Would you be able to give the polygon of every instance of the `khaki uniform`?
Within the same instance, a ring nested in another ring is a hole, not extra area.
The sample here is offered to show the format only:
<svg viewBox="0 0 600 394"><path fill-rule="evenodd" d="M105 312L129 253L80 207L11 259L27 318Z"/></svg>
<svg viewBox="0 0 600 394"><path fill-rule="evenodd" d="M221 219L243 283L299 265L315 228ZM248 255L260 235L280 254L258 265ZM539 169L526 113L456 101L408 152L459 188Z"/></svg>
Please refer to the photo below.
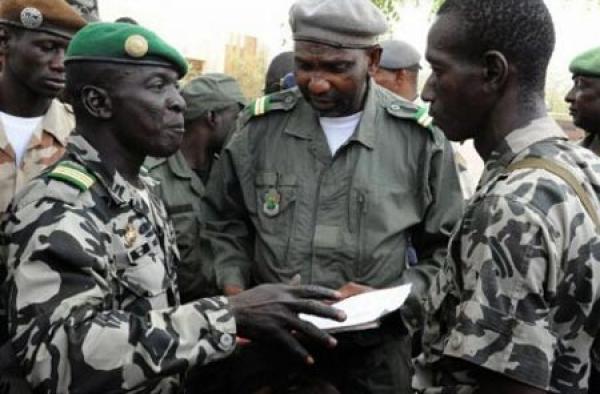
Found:
<svg viewBox="0 0 600 394"><path fill-rule="evenodd" d="M207 363L227 355L235 348L235 323L226 298L217 297L180 305L175 270L178 260L173 230L161 200L150 192L147 202L135 188L117 173L108 173L96 152L80 135L73 135L64 158L55 166L26 186L8 211L0 228L3 244L0 250L0 260L8 263L8 273L5 283L8 299L10 337L18 359L27 379L36 390L47 393L128 392L175 393L180 385L179 375L194 365ZM146 191L154 188L150 178L141 176Z"/></svg>
<svg viewBox="0 0 600 394"><path fill-rule="evenodd" d="M27 150L19 167L17 166L14 152L8 141L0 121L0 213L5 210L13 197L26 183L39 174L46 168L56 162L64 153L68 136L74 128L74 120L73 115L68 106L55 99L43 119L40 127L34 133L29 143Z"/></svg>
<svg viewBox="0 0 600 394"><path fill-rule="evenodd" d="M158 188L176 233L176 240L181 259L178 269L179 290L183 301L216 294L216 287L213 266L207 262L201 263L201 246L199 239L201 226L203 219L201 205L201 199L205 192L205 186L200 178L188 165L182 153L180 151L166 159L148 159L145 164L151 176L160 182Z"/></svg>
<svg viewBox="0 0 600 394"><path fill-rule="evenodd" d="M426 361L434 372L432 380L418 387L425 393L471 394L477 391L476 365L546 391L558 393L586 393L590 368L590 350L600 328L599 304L600 290L600 240L596 226L579 198L565 180L548 171L540 169L523 169L507 172L507 167L526 158L542 158L558 164L569 171L586 190L596 211L600 208L600 159L591 152L568 142L560 127L551 118L540 118L526 127L512 132L496 149L487 162L480 184L451 240L447 262L433 286L424 338Z"/></svg>
<svg viewBox="0 0 600 394"><path fill-rule="evenodd" d="M423 128L416 121L417 108L370 81L361 121L350 140L332 157L317 114L296 89L282 92L260 99L248 109L250 119L236 131L214 168L207 188L206 203L217 219L206 221L206 236L213 247L218 284L223 285L238 285L245 288L264 282L287 282L299 274L302 283L323 285L330 288L338 288L351 280L377 289L409 282L413 284L413 301L403 315L409 324L419 325L420 300L444 260L449 234L462 212L462 196L450 145L439 131ZM417 251L419 262L410 268L407 263L407 248L411 244ZM346 371L349 380L353 374Z"/></svg>

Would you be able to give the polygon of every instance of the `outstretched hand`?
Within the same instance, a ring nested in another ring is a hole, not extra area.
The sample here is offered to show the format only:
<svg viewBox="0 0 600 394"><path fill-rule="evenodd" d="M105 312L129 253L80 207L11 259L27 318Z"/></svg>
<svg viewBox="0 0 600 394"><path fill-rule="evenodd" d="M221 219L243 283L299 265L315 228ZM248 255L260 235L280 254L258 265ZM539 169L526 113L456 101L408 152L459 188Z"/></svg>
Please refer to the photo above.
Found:
<svg viewBox="0 0 600 394"><path fill-rule="evenodd" d="M298 317L299 313L311 314L340 321L346 318L343 312L329 306L321 301L338 301L341 296L339 292L318 286L309 285L297 286L278 284L265 284L229 297L230 303L237 325L238 335L258 342L263 341L275 341L303 359L309 364L315 363L313 358L306 349L292 333L294 331L309 339L328 347L334 347L338 342L330 335Z"/></svg>

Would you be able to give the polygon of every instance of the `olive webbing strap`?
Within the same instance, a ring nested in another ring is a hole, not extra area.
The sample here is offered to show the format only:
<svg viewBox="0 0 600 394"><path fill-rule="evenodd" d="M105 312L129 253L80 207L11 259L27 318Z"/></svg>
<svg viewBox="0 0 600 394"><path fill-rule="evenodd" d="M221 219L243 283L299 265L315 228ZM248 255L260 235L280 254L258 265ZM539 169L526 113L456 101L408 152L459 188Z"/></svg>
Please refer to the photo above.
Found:
<svg viewBox="0 0 600 394"><path fill-rule="evenodd" d="M549 160L531 157L532 158L526 158L520 161L510 164L507 169L510 172L521 169L543 169L557 176L566 182L576 194L594 223L596 227L596 230L600 232L600 217L595 209L589 194L572 173L562 166Z"/></svg>

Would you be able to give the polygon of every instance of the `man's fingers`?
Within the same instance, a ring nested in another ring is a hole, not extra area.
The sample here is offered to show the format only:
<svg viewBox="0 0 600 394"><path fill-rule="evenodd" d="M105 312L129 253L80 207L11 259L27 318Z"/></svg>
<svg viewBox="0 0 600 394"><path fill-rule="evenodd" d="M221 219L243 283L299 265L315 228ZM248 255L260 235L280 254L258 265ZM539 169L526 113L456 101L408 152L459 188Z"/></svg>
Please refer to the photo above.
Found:
<svg viewBox="0 0 600 394"><path fill-rule="evenodd" d="M290 293L300 298L322 299L325 300L337 300L341 299L341 294L339 291L330 289L324 287L313 285L301 285L289 288Z"/></svg>
<svg viewBox="0 0 600 394"><path fill-rule="evenodd" d="M302 320L296 317L290 317L288 321L288 326L295 332L302 335L308 339L328 347L333 347L337 344L337 340L326 332L318 328L311 323Z"/></svg>
<svg viewBox="0 0 600 394"><path fill-rule="evenodd" d="M302 313L314 315L322 317L328 318L339 321L343 321L347 318L344 312L340 310L325 304L322 302L314 300L302 300L289 305L296 313Z"/></svg>
<svg viewBox="0 0 600 394"><path fill-rule="evenodd" d="M292 334L284 328L274 328L271 335L271 339L279 343L289 351L301 359L308 364L314 364L314 360L310 354Z"/></svg>

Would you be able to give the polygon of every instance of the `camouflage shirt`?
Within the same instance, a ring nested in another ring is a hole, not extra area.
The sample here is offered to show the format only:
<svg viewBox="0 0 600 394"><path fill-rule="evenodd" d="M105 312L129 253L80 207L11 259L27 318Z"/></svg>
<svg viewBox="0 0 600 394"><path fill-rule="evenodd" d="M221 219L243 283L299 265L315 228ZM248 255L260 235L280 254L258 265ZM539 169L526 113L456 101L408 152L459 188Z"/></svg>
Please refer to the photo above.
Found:
<svg viewBox="0 0 600 394"><path fill-rule="evenodd" d="M478 366L543 390L562 393L587 393L590 349L600 326L600 319L598 298L600 294L600 239L593 223L573 189L561 178L545 170L523 169L508 173L506 167L527 157L540 157L556 162L573 174L591 196L596 209L600 208L598 197L600 193L600 159L588 150L569 143L557 124L549 118L542 118L521 129L513 131L493 153L488 161L479 187L451 239L447 263L432 286L429 311L424 338L426 360L435 372L424 393L474 393L476 386Z"/></svg>
<svg viewBox="0 0 600 394"><path fill-rule="evenodd" d="M38 175L46 168L57 161L64 154L67 138L74 126L74 117L66 105L55 99L45 115L39 128L33 134L21 164L17 167L14 150L10 145L0 121L0 213L4 211L17 191L33 178Z"/></svg>
<svg viewBox="0 0 600 394"><path fill-rule="evenodd" d="M173 231L162 202L150 192L146 197L117 173L110 173L103 167L97 152L80 135L72 135L64 159L25 187L6 214L1 227L4 242L0 252L0 259L8 262L8 273L5 285L8 291L9 329L11 340L28 381L39 391L49 393L126 392L171 393L179 388L179 375L195 364L207 363L228 355L235 347L235 323L225 298L217 297L180 305L174 268L178 260ZM140 176L146 192L152 187L150 178Z"/></svg>

